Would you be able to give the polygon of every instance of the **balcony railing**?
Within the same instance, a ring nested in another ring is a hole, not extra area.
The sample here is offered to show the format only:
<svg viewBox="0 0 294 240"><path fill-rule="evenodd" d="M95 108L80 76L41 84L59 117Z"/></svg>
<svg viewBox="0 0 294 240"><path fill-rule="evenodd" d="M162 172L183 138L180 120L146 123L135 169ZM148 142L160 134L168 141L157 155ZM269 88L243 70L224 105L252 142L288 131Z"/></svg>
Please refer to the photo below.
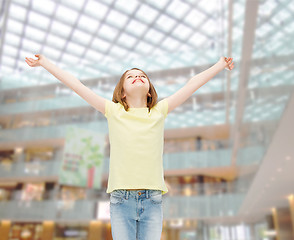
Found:
<svg viewBox="0 0 294 240"><path fill-rule="evenodd" d="M232 216L236 215L242 202L244 198L245 194L238 193L240 194L221 194L210 196L205 195L201 196L188 196L190 197L183 196L179 196L167 197L164 201L164 217L169 219L178 218L200 218L211 217Z"/></svg>
<svg viewBox="0 0 294 240"><path fill-rule="evenodd" d="M231 165L231 149L220 149L222 150L217 150L190 152L172 153L163 155L163 160L164 170L185 169L197 168L201 168L222 167ZM58 176L61 163L61 159L55 159L48 161L26 163L22 162L3 165L0 165L0 177L13 177L36 176ZM264 148L261 146L256 146L254 147L250 147L244 148L239 151L237 163L240 165L245 165L258 164L261 160L263 156L264 152ZM104 174L107 174L109 170L109 158L106 157L104 160L103 171Z"/></svg>
<svg viewBox="0 0 294 240"><path fill-rule="evenodd" d="M81 220L91 220L96 218L97 214L97 205L99 201L109 201L109 199L98 199L98 201L92 200L66 201L55 201L51 200L41 201L12 201L0 202L0 219L23 220L31 220L35 221L46 220L66 220L70 219ZM244 194L221 194L223 195L203 196L167 196L163 195L163 204L164 218L167 219L190 218L199 218L225 216L235 216L244 198ZM107 212L107 209L98 209L98 211Z"/></svg>
<svg viewBox="0 0 294 240"><path fill-rule="evenodd" d="M45 177L54 176L58 176L61 163L61 161L56 161L51 160L53 161L32 162L22 162L10 164L0 165L0 178L9 177L36 177L40 176Z"/></svg>
<svg viewBox="0 0 294 240"><path fill-rule="evenodd" d="M209 167L224 166L228 166L230 165L231 157L231 149L222 149L220 150L201 151L178 153L164 154L163 159L164 168L167 169L174 169L195 168L193 167L202 168Z"/></svg>
<svg viewBox="0 0 294 240"><path fill-rule="evenodd" d="M1 130L0 135L0 143L3 142L36 141L47 139L52 139L65 138L66 134L66 127L74 124L65 124L63 125L54 126L36 127L27 127L16 129L5 129ZM78 123L73 126L88 129L92 129L90 130L96 131L100 133L106 133L107 129L108 129L106 121L99 121L101 122Z"/></svg>

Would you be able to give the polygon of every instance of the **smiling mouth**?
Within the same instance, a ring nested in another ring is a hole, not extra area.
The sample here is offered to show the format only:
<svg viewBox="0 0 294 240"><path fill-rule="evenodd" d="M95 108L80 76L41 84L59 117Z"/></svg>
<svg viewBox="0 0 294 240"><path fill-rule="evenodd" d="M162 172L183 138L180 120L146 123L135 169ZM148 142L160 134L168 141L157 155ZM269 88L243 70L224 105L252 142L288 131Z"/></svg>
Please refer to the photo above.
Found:
<svg viewBox="0 0 294 240"><path fill-rule="evenodd" d="M131 83L133 84L138 80L139 80L143 83L145 82L141 79L136 79Z"/></svg>

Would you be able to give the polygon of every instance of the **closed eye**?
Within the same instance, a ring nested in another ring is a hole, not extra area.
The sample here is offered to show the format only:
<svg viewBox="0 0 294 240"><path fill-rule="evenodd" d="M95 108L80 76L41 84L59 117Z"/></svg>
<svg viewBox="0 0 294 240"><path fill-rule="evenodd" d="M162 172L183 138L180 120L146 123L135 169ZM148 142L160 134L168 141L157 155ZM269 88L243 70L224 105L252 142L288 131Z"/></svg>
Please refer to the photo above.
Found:
<svg viewBox="0 0 294 240"><path fill-rule="evenodd" d="M130 74L127 78L127 79L132 78L134 77L131 75ZM142 75L139 77L147 78L147 76L143 75Z"/></svg>

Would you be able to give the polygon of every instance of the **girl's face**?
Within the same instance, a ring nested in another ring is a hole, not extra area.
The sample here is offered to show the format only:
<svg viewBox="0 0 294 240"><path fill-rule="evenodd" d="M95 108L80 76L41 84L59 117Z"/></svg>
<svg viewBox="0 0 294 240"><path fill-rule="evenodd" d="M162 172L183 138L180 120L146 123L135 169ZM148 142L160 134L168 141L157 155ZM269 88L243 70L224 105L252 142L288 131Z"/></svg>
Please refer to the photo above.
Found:
<svg viewBox="0 0 294 240"><path fill-rule="evenodd" d="M138 70L131 70L129 71L128 71L124 79L123 90L124 88L124 93L126 96L131 95L135 95L142 94L142 96L147 96L150 86L149 81L147 77L142 71Z"/></svg>

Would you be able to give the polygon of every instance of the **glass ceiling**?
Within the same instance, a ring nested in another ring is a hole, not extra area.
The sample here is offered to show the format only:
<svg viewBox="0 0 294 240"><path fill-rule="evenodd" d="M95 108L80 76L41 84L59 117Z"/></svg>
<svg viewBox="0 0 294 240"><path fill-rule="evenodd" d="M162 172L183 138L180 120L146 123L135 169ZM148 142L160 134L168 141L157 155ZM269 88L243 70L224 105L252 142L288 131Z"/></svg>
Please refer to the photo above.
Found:
<svg viewBox="0 0 294 240"><path fill-rule="evenodd" d="M11 0L2 2L1 9L0 68L0 89L3 90L56 83L56 79L42 68L30 68L24 61L25 57L31 57L40 52L64 69L69 71L82 80L97 79L104 77L119 76L127 69L138 66L148 73L171 69L209 66L218 61L219 57L228 53L230 48L235 61L235 69L231 73L229 79L227 72L220 74L203 87L198 90L196 94L222 93L225 97L229 90L237 92L241 78L242 48L253 48L248 81L246 83L248 92L244 105L243 123L254 118L256 122L280 116L289 96L289 92L283 92L282 87L293 86L294 46L294 23L293 19L294 5L292 0L259 1L257 19L252 46L244 46L244 42L248 36L243 35L246 21L246 0L232 1L232 12L228 0L195 1L183 0L140 1L134 0L62 0L58 1L46 0ZM232 97L231 102L226 107L224 102L217 102L222 106L218 112L208 108L206 123L200 121L201 115L180 125L180 127L223 123L226 115L225 108L229 113L229 121L234 123L237 95ZM169 81L165 78L157 79L154 83L160 98L169 96L182 86L187 80L177 76L174 81ZM102 95L111 99L115 82L111 82ZM189 120L189 111L199 109L194 107L185 113ZM172 125L182 120L167 121ZM271 94L261 93L262 88ZM95 92L100 93L98 88L92 88ZM232 13L232 22L228 21ZM183 114L174 118L183 118ZM229 31L233 32L230 40ZM273 109L270 104L276 104ZM257 115L260 111L264 114Z"/></svg>
<svg viewBox="0 0 294 240"><path fill-rule="evenodd" d="M32 57L36 53L42 53L60 66L72 72L81 79L93 78L105 76L122 74L125 69L135 66L139 67L148 72L157 70L199 65L216 62L226 51L227 13L227 1L211 1L208 7L205 1L174 1L160 0L142 1L128 0L106 1L83 0L71 1L67 0L55 1L44 0L40 1L32 0L11 0L2 5L2 18L6 26L2 31L3 37L2 41L1 66L2 89L24 86L44 84L56 82L54 78L41 69L29 69L23 59L28 56ZM13 74L18 74L17 79L24 75L30 75L25 81L10 79Z"/></svg>

